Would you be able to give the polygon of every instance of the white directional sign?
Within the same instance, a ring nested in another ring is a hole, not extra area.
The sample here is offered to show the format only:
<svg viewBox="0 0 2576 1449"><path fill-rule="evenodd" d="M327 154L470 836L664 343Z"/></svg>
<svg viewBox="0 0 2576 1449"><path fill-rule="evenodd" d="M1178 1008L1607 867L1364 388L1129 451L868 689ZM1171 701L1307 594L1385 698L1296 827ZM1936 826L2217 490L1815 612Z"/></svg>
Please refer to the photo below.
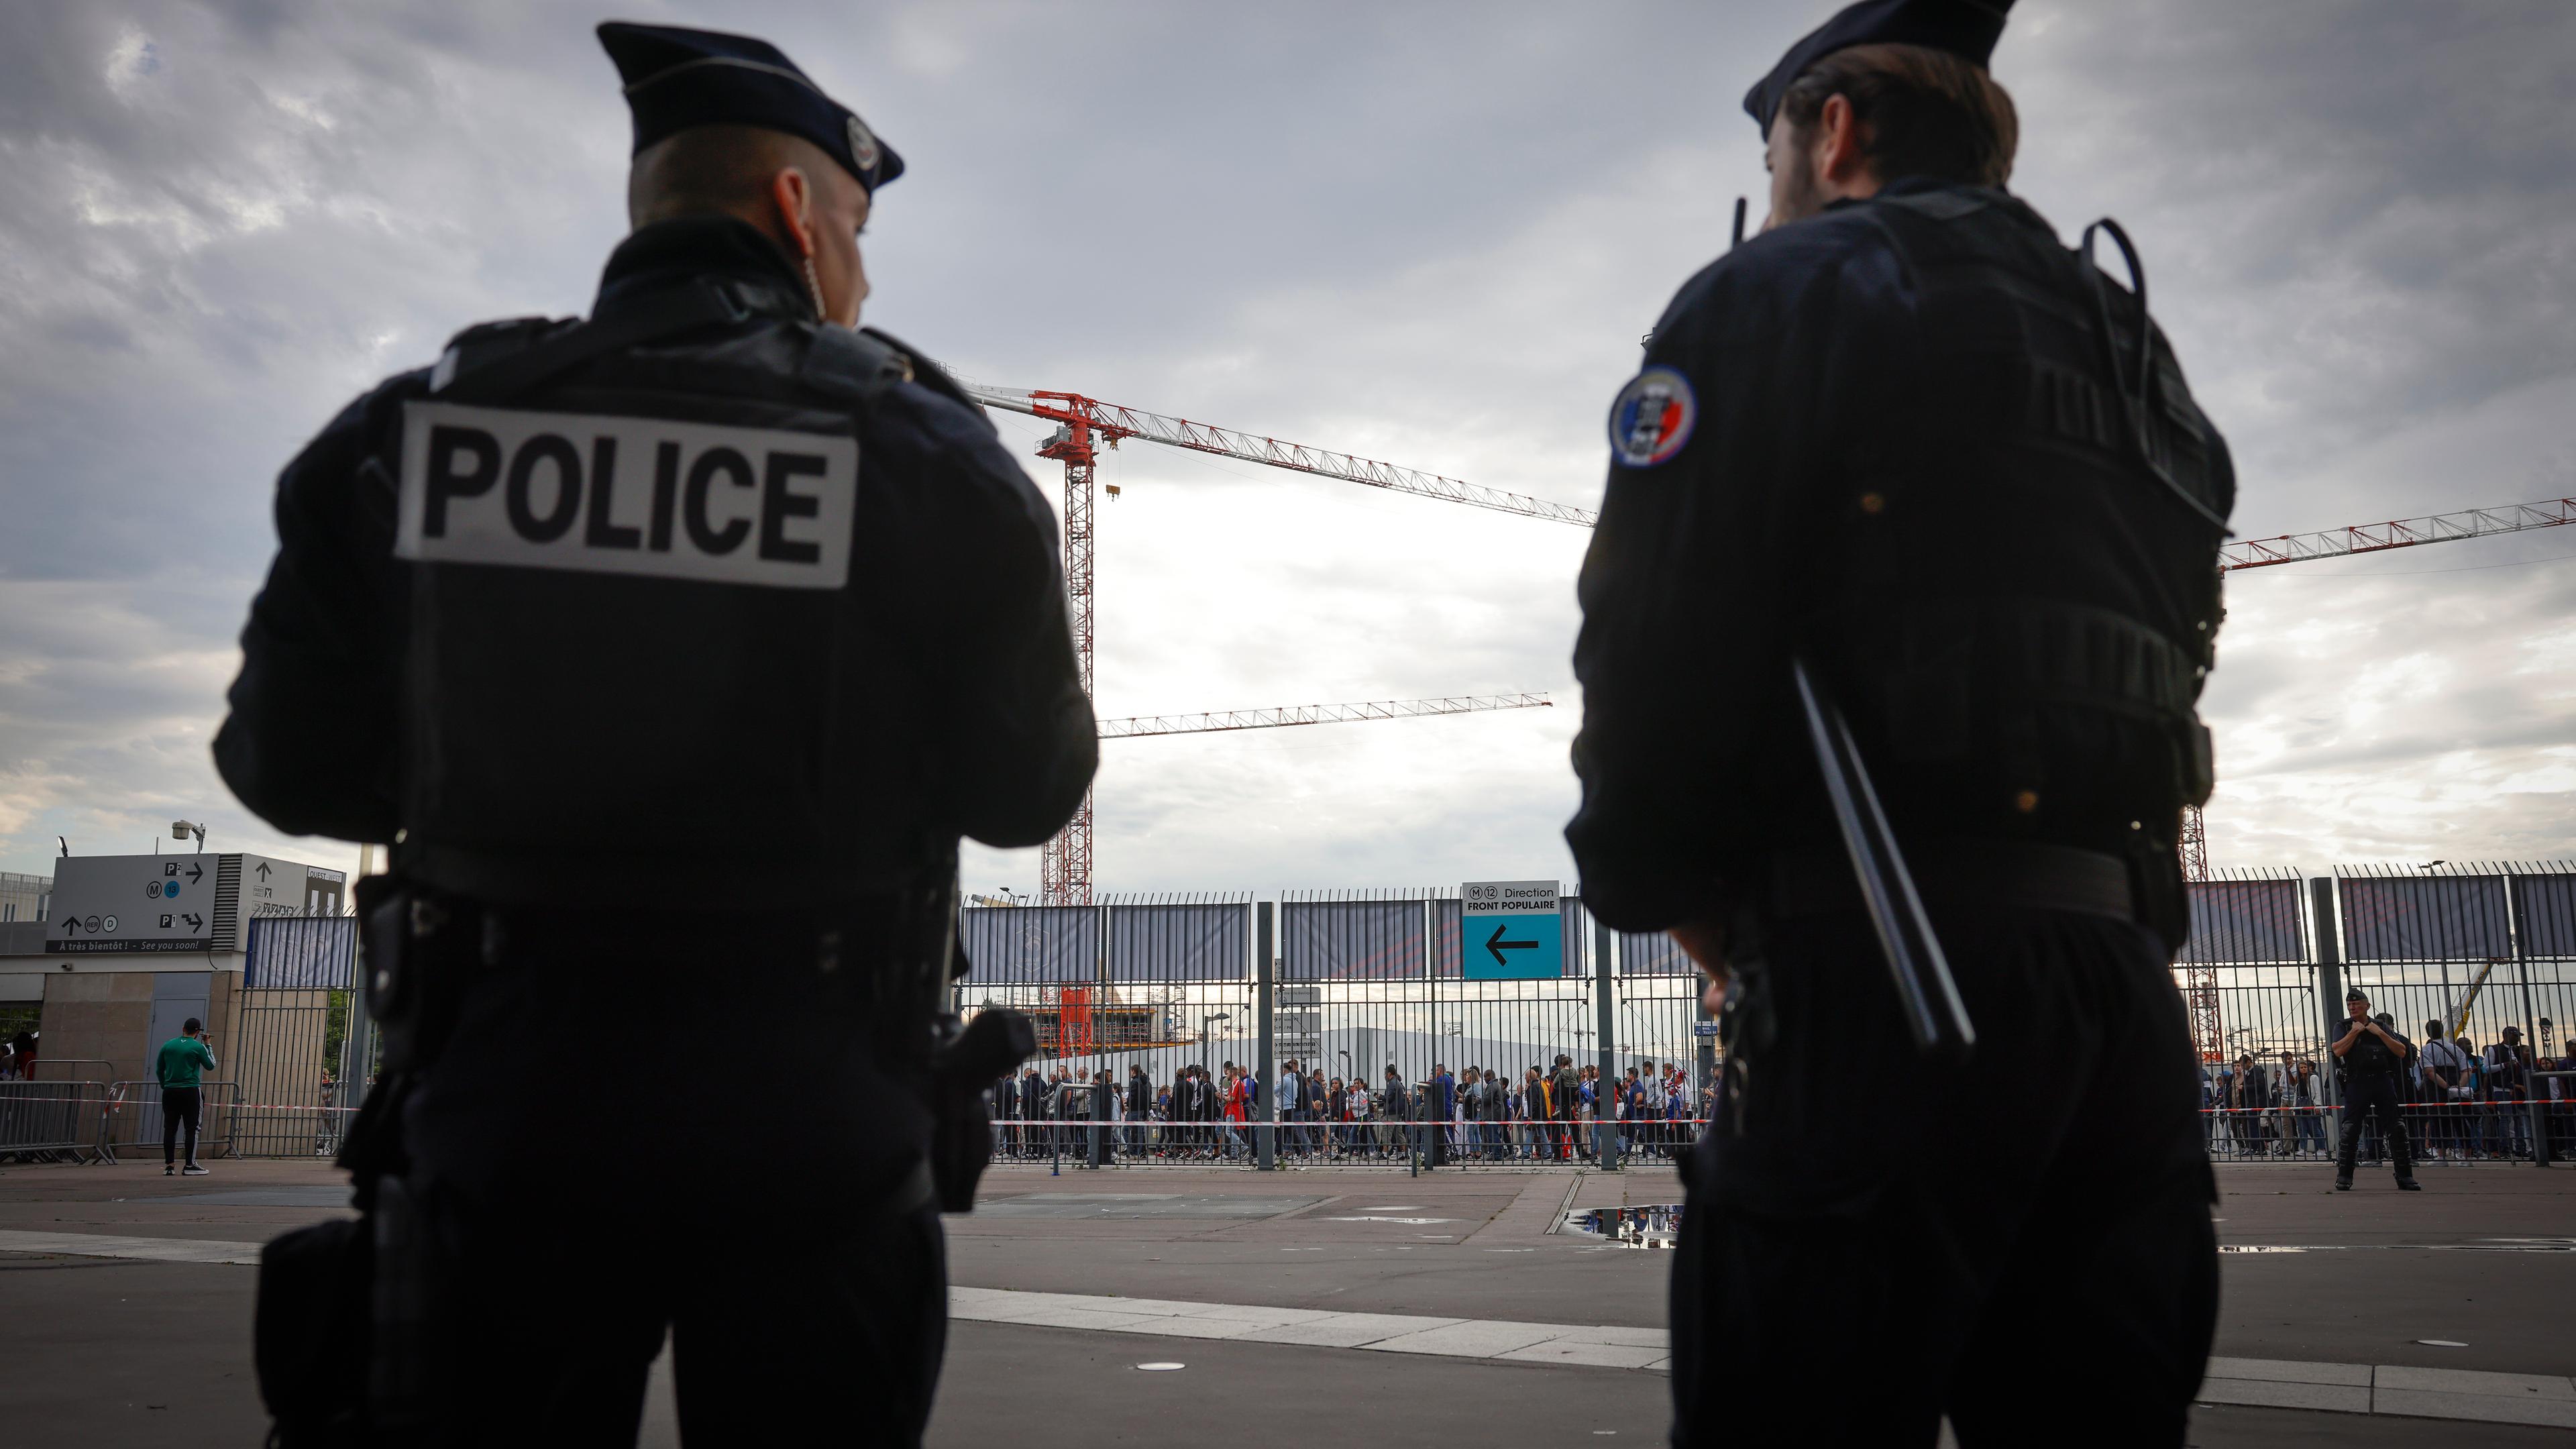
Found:
<svg viewBox="0 0 2576 1449"><path fill-rule="evenodd" d="M209 949L218 893L219 855L194 854L163 856L74 856L55 860L55 891L46 930L48 953L196 951Z"/></svg>
<svg viewBox="0 0 2576 1449"><path fill-rule="evenodd" d="M246 921L255 917L339 914L346 881L342 873L275 858L245 854L241 856L240 894L241 918Z"/></svg>
<svg viewBox="0 0 2576 1449"><path fill-rule="evenodd" d="M1461 945L1464 979L1552 979L1562 975L1562 933L1558 881L1469 882L1462 886L1462 926Z"/></svg>
<svg viewBox="0 0 2576 1449"><path fill-rule="evenodd" d="M78 856L54 860L55 888L46 929L46 953L191 952L242 948L242 923L259 916L337 915L347 887L342 873L285 860L247 854L192 853L180 855Z"/></svg>

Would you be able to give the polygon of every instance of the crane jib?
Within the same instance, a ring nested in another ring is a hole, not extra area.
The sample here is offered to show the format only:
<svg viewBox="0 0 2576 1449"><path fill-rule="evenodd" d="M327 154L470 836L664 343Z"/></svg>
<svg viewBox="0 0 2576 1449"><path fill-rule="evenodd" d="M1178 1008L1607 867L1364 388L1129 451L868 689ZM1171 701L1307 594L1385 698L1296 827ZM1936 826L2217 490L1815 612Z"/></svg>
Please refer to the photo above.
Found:
<svg viewBox="0 0 2576 1449"><path fill-rule="evenodd" d="M1110 404L1071 393L1038 393L968 384L966 390L984 404L1044 419L1084 425L1107 440L1131 437L1258 464L1306 472L1436 499L1587 527L1597 522L1597 512L1390 464ZM2220 568L2229 571L2576 524L2576 498L2559 498L2266 538L2233 540L2222 546Z"/></svg>

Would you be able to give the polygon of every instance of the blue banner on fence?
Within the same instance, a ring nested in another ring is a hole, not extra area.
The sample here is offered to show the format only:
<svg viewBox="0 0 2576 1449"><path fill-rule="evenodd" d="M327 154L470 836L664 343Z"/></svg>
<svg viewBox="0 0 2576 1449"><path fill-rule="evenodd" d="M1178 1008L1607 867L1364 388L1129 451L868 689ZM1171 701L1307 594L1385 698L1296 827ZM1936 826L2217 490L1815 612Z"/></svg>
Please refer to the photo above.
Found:
<svg viewBox="0 0 2576 1449"><path fill-rule="evenodd" d="M2190 936L2175 959L2181 964L2296 964L2308 961L2301 906L2302 881L2293 879L2200 881L2189 884Z"/></svg>
<svg viewBox="0 0 2576 1449"><path fill-rule="evenodd" d="M1665 931L1621 932L1618 936L1618 972L1624 977L1663 976L1687 976L1693 973L1694 968L1688 956Z"/></svg>
<svg viewBox="0 0 2576 1449"><path fill-rule="evenodd" d="M969 984L1051 984L1094 980L1101 952L1097 906L1029 907L971 907L961 911L960 938L970 964Z"/></svg>
<svg viewBox="0 0 2576 1449"><path fill-rule="evenodd" d="M1281 976L1285 981L1418 979L1426 972L1425 900L1413 899L1333 901L1285 901L1281 907Z"/></svg>
<svg viewBox="0 0 2576 1449"><path fill-rule="evenodd" d="M2427 876L2419 878L2345 877L2337 882L2346 961L2356 962L2452 961L2505 959L2511 955L2502 876Z"/></svg>
<svg viewBox="0 0 2576 1449"><path fill-rule="evenodd" d="M1246 927L1248 907L1241 903L1108 905L1108 967L1111 981L1220 982L1244 980L1249 962Z"/></svg>
<svg viewBox="0 0 2576 1449"><path fill-rule="evenodd" d="M2516 875L2516 921L2524 954L2537 958L2576 958L2576 874Z"/></svg>
<svg viewBox="0 0 2576 1449"><path fill-rule="evenodd" d="M353 916L316 916L312 917L256 917L250 920L244 967L243 989L345 989L353 985L358 923Z"/></svg>

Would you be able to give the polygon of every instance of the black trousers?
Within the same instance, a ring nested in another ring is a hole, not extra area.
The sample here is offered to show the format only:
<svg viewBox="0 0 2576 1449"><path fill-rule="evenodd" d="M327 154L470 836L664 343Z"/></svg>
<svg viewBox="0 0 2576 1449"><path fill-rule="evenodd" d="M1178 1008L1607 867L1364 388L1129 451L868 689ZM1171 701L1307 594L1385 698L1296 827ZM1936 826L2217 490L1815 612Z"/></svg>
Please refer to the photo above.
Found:
<svg viewBox="0 0 2576 1449"><path fill-rule="evenodd" d="M1837 916L1775 925L1762 978L1777 1018L1777 1042L1745 1063L1741 1132L1714 1125L1685 1159L1688 1200L1674 1266L1671 1310L1676 1447L1759 1441L1933 1445L1945 1414L1963 1445L2049 1443L2079 1424L2087 1444L2180 1444L2212 1339L2217 1302L2212 1179L2198 1121L2198 1079L2185 1011L2160 944L2140 926L2104 917L2001 909L1942 910L1933 919L1979 1035L1978 1052L1961 1068L1938 1068L1917 1057L1866 922Z"/></svg>
<svg viewBox="0 0 2576 1449"><path fill-rule="evenodd" d="M2395 1178L2409 1180L2413 1174L2410 1146L2397 1089L2397 1078L2392 1072L2348 1072L2343 1081L2344 1097L2337 1163L2338 1179L2349 1180L2354 1174L2366 1118L2375 1118L2378 1133L2389 1146Z"/></svg>
<svg viewBox="0 0 2576 1449"><path fill-rule="evenodd" d="M184 1125L186 1153L185 1161L194 1165L200 1132L201 1110L201 1090L197 1088L163 1088L163 1096L165 1165L176 1163L179 1138Z"/></svg>
<svg viewBox="0 0 2576 1449"><path fill-rule="evenodd" d="M632 1446L651 1364L670 1336L682 1438L689 1446L811 1443L825 1423L837 1444L917 1446L930 1410L947 1325L943 1240L935 1208L921 1196L929 1117L905 1058L913 1043L870 998L863 964L843 958L829 974L793 940L673 951L667 938L623 939L570 929L512 932L466 993L456 1030L404 1110L420 1244L402 1291L386 1292L395 1265L379 1261L379 1307L419 1295L411 1391L379 1394L379 1409L420 1422L409 1442L439 1445ZM635 1050L683 1029L712 1069L672 1075Z"/></svg>

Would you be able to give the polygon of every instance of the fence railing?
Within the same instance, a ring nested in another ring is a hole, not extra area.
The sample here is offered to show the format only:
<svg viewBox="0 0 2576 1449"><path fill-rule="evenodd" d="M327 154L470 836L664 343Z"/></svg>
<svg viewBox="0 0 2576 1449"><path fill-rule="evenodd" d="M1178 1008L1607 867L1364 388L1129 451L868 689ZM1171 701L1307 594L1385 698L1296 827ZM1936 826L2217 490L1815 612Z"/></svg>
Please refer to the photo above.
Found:
<svg viewBox="0 0 2576 1449"><path fill-rule="evenodd" d="M1093 1164L1125 1168L1258 1167L1265 1133L1271 1140L1271 1163L1282 1169L1335 1166L1396 1168L1529 1169L1599 1166L1605 1152L1619 1162L1666 1161L1706 1126L1696 1119L1600 1123L1593 1119L1425 1120L1377 1118L1283 1121L1275 1124L1225 1120L1005 1119L993 1123L995 1162L1062 1169Z"/></svg>
<svg viewBox="0 0 2576 1449"><path fill-rule="evenodd" d="M1326 1095L1347 1085L1478 1071L1516 1084L1566 1058L1603 1078L1679 1079L1688 1117L1711 1116L1720 1049L1689 962L1662 933L1619 933L1592 919L1577 892L1560 893L1562 959L1522 978L1470 977L1456 888L1415 887L1104 900L1094 907L970 907L964 929L976 966L957 994L961 1012L1008 1005L1037 1017L1042 1066L1079 1077L1104 1070L1123 1087L1133 1066L1161 1088L1192 1068L1213 1081L1235 1065L1257 1074L1264 1089L1240 1135L1255 1162L1394 1158L1385 1124L1317 1121L1308 1097L1281 1084L1323 1073ZM2226 1100L2237 1060L2250 1056L2276 1088L2308 1065L2312 1120L2284 1114L2263 1137L2264 1161L2332 1151L2338 1090L2327 1045L2347 987L2359 986L2412 1037L2437 1020L2447 1036L2493 1042L2514 1025L2535 1069L2576 1058L2559 1025L2576 1017L2576 863L2352 868L2322 877L2283 870L2238 870L2192 884L2192 931L2174 966L2191 1013L2213 1108ZM1209 1160L1224 1153L1223 1129L1200 1124L1159 1129L1218 1135L1186 1152L1108 1150L1109 1161ZM2210 1138L2223 1159L2254 1160L2240 1126L2222 1118ZM1460 1163L1492 1160L1482 1129ZM1063 1130L1052 1117L1029 1127L1049 1143ZM1506 1128L1505 1158L1534 1160ZM1156 1124L1121 1123L1123 1144L1142 1126L1153 1144ZM1016 1093L1005 1112L1030 1117Z"/></svg>
<svg viewBox="0 0 2576 1449"><path fill-rule="evenodd" d="M96 1151L100 1116L108 1095L108 1085L97 1081L51 1081L28 1079L0 1083L0 1158L13 1156L49 1160L79 1156Z"/></svg>
<svg viewBox="0 0 2576 1449"><path fill-rule="evenodd" d="M166 1121L162 1088L157 1081L125 1081L110 1083L99 1114L94 1147L103 1162L118 1162L118 1148L137 1151L161 1148ZM233 1156L234 1126L241 1096L238 1084L227 1080L204 1080L199 1086L200 1101L198 1151L200 1157Z"/></svg>

